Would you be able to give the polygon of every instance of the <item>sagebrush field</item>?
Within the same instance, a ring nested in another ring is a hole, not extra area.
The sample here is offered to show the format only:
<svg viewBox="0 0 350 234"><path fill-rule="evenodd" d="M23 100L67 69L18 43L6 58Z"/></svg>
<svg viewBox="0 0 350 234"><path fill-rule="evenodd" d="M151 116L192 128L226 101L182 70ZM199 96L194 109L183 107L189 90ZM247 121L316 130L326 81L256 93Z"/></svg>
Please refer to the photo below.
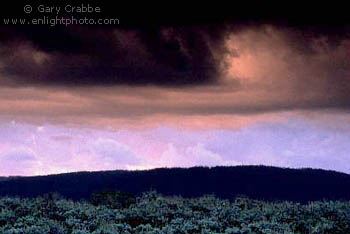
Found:
<svg viewBox="0 0 350 234"><path fill-rule="evenodd" d="M294 202L280 201L270 202L255 200L240 196L230 201L217 198L211 195L203 196L199 198L187 199L179 197L165 197L152 190L137 197L130 194L125 194L118 192L106 192L93 195L89 201L73 201L67 200L53 194L31 199L4 197L0 199L0 233L4 234L17 233L33 234L38 233L73 233L77 234L90 233L99 234L106 233L220 233L350 233L350 202L340 201L327 201L311 202L304 205Z"/></svg>

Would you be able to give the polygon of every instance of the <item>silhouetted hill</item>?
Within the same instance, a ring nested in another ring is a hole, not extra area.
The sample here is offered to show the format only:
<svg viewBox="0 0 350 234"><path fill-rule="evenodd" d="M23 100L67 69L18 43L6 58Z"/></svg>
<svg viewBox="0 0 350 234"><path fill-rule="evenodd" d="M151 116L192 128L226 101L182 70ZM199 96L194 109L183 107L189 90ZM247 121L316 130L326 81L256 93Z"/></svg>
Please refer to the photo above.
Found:
<svg viewBox="0 0 350 234"><path fill-rule="evenodd" d="M154 189L164 195L180 195L184 197L195 197L207 194L213 194L222 198L232 198L236 195L245 195L251 198L271 200L290 200L303 202L326 199L339 200L339 199L350 200L350 175L342 173L317 169L287 169L274 167L256 166L238 166L236 167L217 167L213 168L197 167L187 169L179 168L166 169L166 168L143 171L124 171L84 172L32 177L20 177L0 182L0 196L12 196L33 197L51 192L57 192L67 198L75 200L88 198L92 193L107 190L117 190L137 194Z"/></svg>

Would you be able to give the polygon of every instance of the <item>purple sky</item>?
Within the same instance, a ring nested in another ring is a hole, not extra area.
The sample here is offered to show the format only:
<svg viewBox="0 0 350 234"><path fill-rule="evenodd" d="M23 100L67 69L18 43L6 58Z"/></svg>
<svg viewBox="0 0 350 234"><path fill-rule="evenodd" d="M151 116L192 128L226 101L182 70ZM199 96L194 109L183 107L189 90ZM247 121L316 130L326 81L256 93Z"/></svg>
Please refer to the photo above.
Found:
<svg viewBox="0 0 350 234"><path fill-rule="evenodd" d="M202 165L206 166L227 165L246 165L257 164L296 168L309 167L335 170L350 173L349 158L350 145L348 143L350 139L349 129L339 128L321 121L318 123L312 119L293 116L274 122L263 122L235 129L211 129L203 130L183 129L171 127L163 127L139 130L122 129L118 130L98 130L90 128L67 127L58 125L39 125L19 123L12 121L3 121L0 125L0 171L2 175L37 175L77 171L82 171L124 169L140 169L162 167L186 167ZM342 121L339 116L330 115L338 121ZM344 114L343 118L348 116Z"/></svg>

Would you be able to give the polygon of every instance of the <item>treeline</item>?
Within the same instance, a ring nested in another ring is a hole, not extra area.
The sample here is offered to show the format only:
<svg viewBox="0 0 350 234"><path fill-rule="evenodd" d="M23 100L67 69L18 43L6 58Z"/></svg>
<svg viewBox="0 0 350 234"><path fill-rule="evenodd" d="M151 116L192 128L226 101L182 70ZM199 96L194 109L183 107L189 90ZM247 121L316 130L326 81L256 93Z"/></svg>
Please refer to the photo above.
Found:
<svg viewBox="0 0 350 234"><path fill-rule="evenodd" d="M186 169L176 168L168 169L164 168L145 171L117 171L95 172L81 172L46 176L11 178L10 180L0 181L0 196L36 197L46 193L57 192L66 198L76 200L87 199L94 193L106 190L116 190L137 195L149 190L154 189L167 196L176 195L188 198L211 194L224 199L231 199L235 196L242 194L254 199L273 200L287 200L305 203L309 201L326 199L331 200L350 200L350 175L338 172L312 169L290 169L260 166L239 166L235 167L217 167L213 168L197 167Z"/></svg>

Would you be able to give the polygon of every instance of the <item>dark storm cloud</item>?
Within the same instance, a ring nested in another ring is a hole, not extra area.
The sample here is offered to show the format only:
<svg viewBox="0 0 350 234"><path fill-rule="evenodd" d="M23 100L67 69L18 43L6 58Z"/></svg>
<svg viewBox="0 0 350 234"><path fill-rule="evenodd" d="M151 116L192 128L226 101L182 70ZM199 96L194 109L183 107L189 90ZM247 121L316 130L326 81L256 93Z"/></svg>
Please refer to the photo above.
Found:
<svg viewBox="0 0 350 234"><path fill-rule="evenodd" d="M107 86L112 86L113 90L108 95L109 104L93 99L86 101L86 106L79 103L78 114L104 115L118 116L164 114L191 115L255 113L302 109L335 108L348 108L350 96L350 61L348 52L350 47L349 24L339 18L333 18L326 22L321 18L306 17L303 13L299 19L266 16L256 17L252 14L236 14L237 10L229 12L225 11L221 16L219 10L214 16L207 13L208 17L186 14L182 17L165 17L163 23L156 23L157 15L150 19L143 14L132 20L135 13L118 26L90 27L77 26L65 27L58 26L18 27L1 27L0 42L0 85L5 86L34 86L38 88L35 97L44 103L34 102L30 105L46 107L48 101L43 97L37 97L39 91L50 89L68 92L75 98L85 88L104 86L97 94L105 96ZM186 88L183 93L174 91L174 87ZM146 97L137 95L143 91L153 94ZM13 110L4 106L2 111L10 114ZM128 95L121 95L121 90L125 90ZM110 106L105 109L99 107L105 105ZM156 98L153 93L160 94ZM88 96L94 95L87 91Z"/></svg>
<svg viewBox="0 0 350 234"><path fill-rule="evenodd" d="M42 27L18 30L6 28L1 40L1 74L7 78L8 82L13 85L115 85L123 84L134 85L150 85L171 86L198 85L214 83L218 82L225 73L226 68L223 64L223 59L228 53L225 47L225 41L229 35L243 29L259 27L259 25L250 26L242 23L226 22L222 24L187 26L155 26L129 29L113 28L59 27L52 28ZM307 55L312 53L311 39L324 35L329 36L329 44L336 47L346 35L338 36L339 32L330 34L319 29L314 31L290 30L289 43L300 53ZM241 56L232 50L230 55Z"/></svg>
<svg viewBox="0 0 350 234"><path fill-rule="evenodd" d="M233 8L211 4L207 6L181 6L177 4L170 5L165 9L159 11L150 6L139 7L122 5L114 7L105 3L99 3L103 10L102 15L90 14L91 17L118 17L121 21L120 25L114 26L109 25L84 27L80 26L40 26L12 27L0 26L0 71L3 78L2 83L20 86L35 85L61 85L65 86L78 85L149 85L172 86L197 85L217 83L225 75L227 67L223 63L223 59L228 53L225 47L225 41L230 34L249 28L255 28L267 23L283 29L287 28L291 29L290 42L300 53L312 53L312 49L309 43L310 39L323 35L330 36L330 44L336 46L346 35L348 27L342 18L333 17L325 22L321 11L311 13L304 8L298 11L298 18L294 12L275 11L265 5L264 11L260 10L262 6L248 7L237 6ZM13 6L13 16L18 16L18 6ZM5 10L3 15L11 14L11 10ZM240 56L232 51L231 55Z"/></svg>
<svg viewBox="0 0 350 234"><path fill-rule="evenodd" d="M89 29L80 27L68 28L60 30L48 29L33 31L11 32L13 36L11 41L7 37L3 38L1 53L2 68L1 73L17 85L111 85L115 84L144 85L150 84L171 86L184 85L196 85L214 82L220 73L218 66L220 60L218 52L222 50L224 32L210 27L155 27L144 29ZM215 30L218 34L212 35L211 30Z"/></svg>

